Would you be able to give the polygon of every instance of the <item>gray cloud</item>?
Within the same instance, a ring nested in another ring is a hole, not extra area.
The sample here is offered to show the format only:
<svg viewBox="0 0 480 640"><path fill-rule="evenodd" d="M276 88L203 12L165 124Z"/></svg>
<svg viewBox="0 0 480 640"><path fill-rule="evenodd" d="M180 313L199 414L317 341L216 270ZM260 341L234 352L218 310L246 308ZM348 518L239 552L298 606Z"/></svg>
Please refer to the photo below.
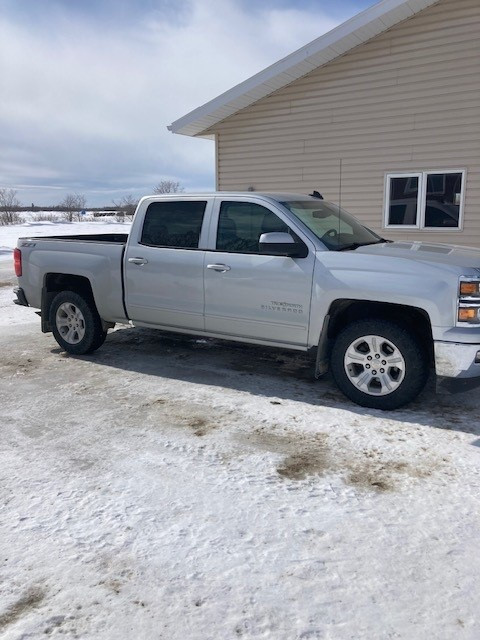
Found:
<svg viewBox="0 0 480 640"><path fill-rule="evenodd" d="M2 99L0 103L0 186L17 187L22 202L57 203L67 191L86 193L90 204L105 204L125 193L146 194L161 179L166 177L178 180L189 190L213 189L214 151L212 142L173 135L166 130L167 124L333 27L336 23L318 11L271 7L252 13L241 0L194 0L180 5L181 11L163 10L164 3L149 2L148 7L123 23L56 10L43 17L41 28L15 14L4 12L0 22L0 76L2 80Z"/></svg>

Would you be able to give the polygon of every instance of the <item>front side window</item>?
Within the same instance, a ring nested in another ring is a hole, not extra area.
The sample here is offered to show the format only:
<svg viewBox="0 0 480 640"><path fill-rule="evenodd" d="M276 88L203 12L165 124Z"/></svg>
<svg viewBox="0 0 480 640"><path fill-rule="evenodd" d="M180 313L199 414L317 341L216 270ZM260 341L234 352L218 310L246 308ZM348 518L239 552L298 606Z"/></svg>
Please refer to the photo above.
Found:
<svg viewBox="0 0 480 640"><path fill-rule="evenodd" d="M460 229L461 223L465 181L465 171L460 171L426 172L415 174L387 174L385 214L385 226L424 229Z"/></svg>
<svg viewBox="0 0 480 640"><path fill-rule="evenodd" d="M216 248L221 251L239 253L259 253L259 238L263 233L278 232L289 232L288 226L280 218L267 208L254 203L244 202L225 201L221 203L218 225Z"/></svg>
<svg viewBox="0 0 480 640"><path fill-rule="evenodd" d="M145 216L140 244L159 247L190 248L198 248L201 229L206 205L205 201L166 201L152 203L148 206Z"/></svg>

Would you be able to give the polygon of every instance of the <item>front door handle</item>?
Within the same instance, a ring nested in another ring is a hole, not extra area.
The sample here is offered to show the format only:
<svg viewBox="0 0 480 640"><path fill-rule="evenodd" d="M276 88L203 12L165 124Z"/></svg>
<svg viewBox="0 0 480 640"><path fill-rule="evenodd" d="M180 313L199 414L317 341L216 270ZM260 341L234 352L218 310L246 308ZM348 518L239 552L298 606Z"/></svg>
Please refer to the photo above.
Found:
<svg viewBox="0 0 480 640"><path fill-rule="evenodd" d="M223 264L208 264L206 269L211 269L221 273L229 271L231 268L230 266Z"/></svg>
<svg viewBox="0 0 480 640"><path fill-rule="evenodd" d="M144 265L148 263L148 260L142 257L130 257L132 258L128 258L128 262L133 264L140 265Z"/></svg>

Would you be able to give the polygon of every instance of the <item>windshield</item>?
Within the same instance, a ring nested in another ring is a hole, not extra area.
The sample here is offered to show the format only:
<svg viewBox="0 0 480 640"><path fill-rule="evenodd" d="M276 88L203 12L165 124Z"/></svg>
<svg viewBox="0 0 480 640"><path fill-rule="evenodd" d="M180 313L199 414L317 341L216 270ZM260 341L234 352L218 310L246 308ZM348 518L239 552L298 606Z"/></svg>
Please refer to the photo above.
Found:
<svg viewBox="0 0 480 640"><path fill-rule="evenodd" d="M384 241L380 236L363 226L351 215L336 205L322 200L312 198L303 200L282 201L281 204L285 207L299 219L331 250L339 250L372 244Z"/></svg>

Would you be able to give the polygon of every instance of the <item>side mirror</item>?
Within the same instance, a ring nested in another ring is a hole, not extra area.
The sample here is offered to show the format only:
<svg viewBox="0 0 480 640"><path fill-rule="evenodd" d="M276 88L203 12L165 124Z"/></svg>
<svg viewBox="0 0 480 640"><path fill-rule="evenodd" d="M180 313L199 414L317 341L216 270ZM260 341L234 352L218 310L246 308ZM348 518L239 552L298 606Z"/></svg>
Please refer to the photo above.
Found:
<svg viewBox="0 0 480 640"><path fill-rule="evenodd" d="M306 257L306 247L302 244L298 243L290 234L282 232L263 233L259 240L259 252L266 255L290 257Z"/></svg>

